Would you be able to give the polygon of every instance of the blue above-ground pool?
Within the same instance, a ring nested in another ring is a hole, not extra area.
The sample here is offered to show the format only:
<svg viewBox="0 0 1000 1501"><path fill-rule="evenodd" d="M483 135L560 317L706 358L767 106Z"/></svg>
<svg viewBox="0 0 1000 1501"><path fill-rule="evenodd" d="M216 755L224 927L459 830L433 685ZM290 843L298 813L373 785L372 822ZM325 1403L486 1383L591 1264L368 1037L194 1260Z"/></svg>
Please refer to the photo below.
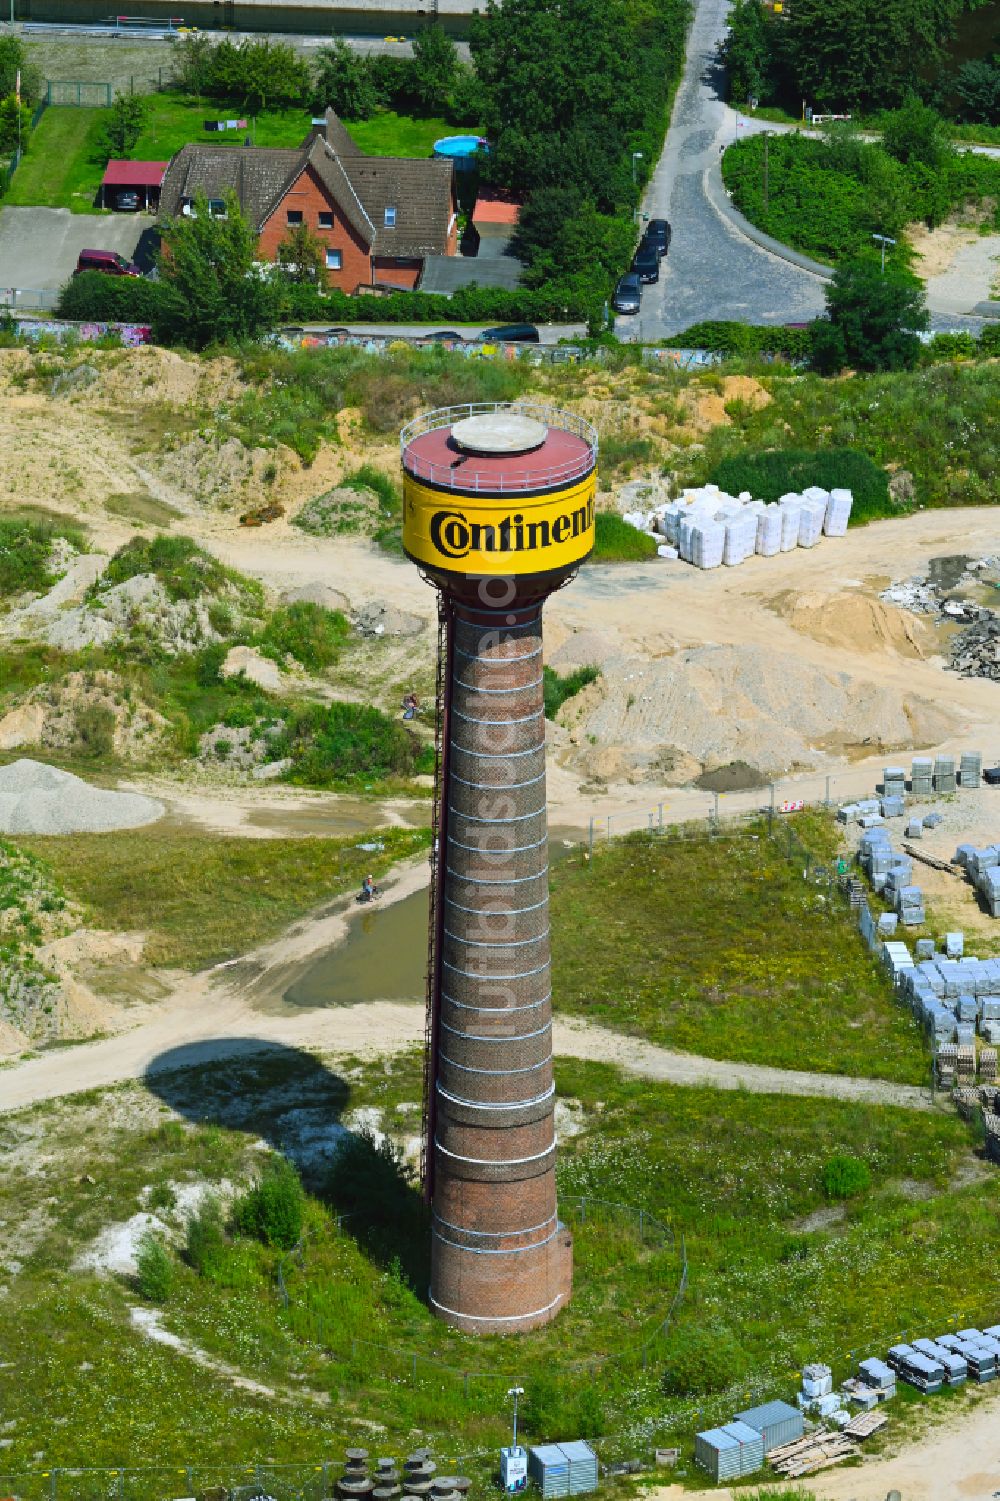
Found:
<svg viewBox="0 0 1000 1501"><path fill-rule="evenodd" d="M489 144L486 138L470 134L461 134L441 138L434 143L433 152L436 157L453 160L456 170L471 170L476 164L477 153L489 151Z"/></svg>

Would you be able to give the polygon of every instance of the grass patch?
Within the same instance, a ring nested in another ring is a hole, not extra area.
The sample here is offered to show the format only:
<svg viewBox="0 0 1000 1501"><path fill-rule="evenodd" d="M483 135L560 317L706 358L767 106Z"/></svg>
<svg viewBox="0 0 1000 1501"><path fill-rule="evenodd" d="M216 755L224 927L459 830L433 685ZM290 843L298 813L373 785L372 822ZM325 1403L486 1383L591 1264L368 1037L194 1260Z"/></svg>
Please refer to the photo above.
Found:
<svg viewBox="0 0 1000 1501"><path fill-rule="evenodd" d="M555 720L563 704L599 677L600 673L596 666L585 666L563 676L547 665L543 669L543 688L545 717L550 720Z"/></svg>
<svg viewBox="0 0 1000 1501"><path fill-rule="evenodd" d="M295 918L358 887L367 869L383 875L395 861L427 847L427 830L379 830L382 852L360 851L352 839L266 839L222 838L197 832L157 831L155 826L124 839L115 834L22 838L18 845L36 854L68 894L88 908L96 927L147 932L146 957L151 965L196 969L242 953L281 932Z"/></svg>
<svg viewBox="0 0 1000 1501"><path fill-rule="evenodd" d="M577 1432L620 1434L630 1456L654 1443L680 1442L689 1462L693 1433L764 1397L791 1397L804 1360L824 1359L842 1380L857 1356L880 1353L899 1333L995 1320L989 1287L972 1283L956 1303L955 1268L969 1264L1000 1230L997 1199L978 1183L954 1186L971 1161L969 1129L956 1117L837 1102L756 1096L630 1080L609 1066L573 1061L559 1064L556 1081L577 1128L563 1138L558 1169L563 1206L577 1193L639 1204L685 1234L691 1282L671 1333L648 1362L585 1363L606 1350L619 1355L647 1309L670 1301L677 1260L653 1250L645 1254L607 1223L576 1225L577 1276L574 1302L553 1326L509 1343L469 1339L436 1323L410 1284L426 1245L422 1210L405 1176L389 1163L378 1194L365 1174L361 1227L335 1227L342 1189L309 1147L314 1122L355 1124L358 1109L396 1141L412 1133L421 1084L418 1052L368 1063L346 1058L333 1066L277 1046L257 1057L155 1078L152 1089L139 1083L3 1118L3 1140L11 1165L0 1183L0 1220L19 1225L39 1215L45 1228L0 1304L0 1339L13 1374L7 1392L8 1470L45 1465L236 1464L316 1460L340 1451L377 1412L380 1452L407 1452L416 1429L447 1456L495 1449L507 1432L501 1393L515 1376L525 1387L524 1432L533 1443ZM171 1279L162 1314L166 1327L276 1390L277 1400L242 1392L173 1351L143 1342L126 1314L137 1293L121 1281L68 1270L96 1234L153 1201L171 1228ZM182 1258L184 1220L171 1209L172 1184L231 1181L239 1194L262 1175L261 1139L284 1144L306 1180L304 1252L291 1257L229 1229L198 1257L202 1275ZM864 1161L871 1177L833 1229L808 1229L808 1217L824 1208L823 1165L840 1152ZM742 1376L728 1383L696 1358L706 1330L723 1340ZM44 1178L19 1150L38 1141L47 1155ZM487 1453L467 1470L486 1484L492 1457ZM334 1399L324 1408L308 1397L316 1391Z"/></svg>
<svg viewBox="0 0 1000 1501"><path fill-rule="evenodd" d="M105 500L104 505L108 513L131 521L138 526L146 525L165 526L182 517L183 513L176 508L143 492L123 492L110 495Z"/></svg>
<svg viewBox="0 0 1000 1501"><path fill-rule="evenodd" d="M381 111L364 121L345 121L347 128L362 152L373 155L408 157L428 157L432 155L435 141L443 136L458 132L477 135L479 131L466 125L457 125L439 117L417 118L392 111Z"/></svg>
<svg viewBox="0 0 1000 1501"><path fill-rule="evenodd" d="M152 538L136 537L125 544L112 557L98 582L90 588L91 598L99 598L100 594L139 575L153 575L159 580L171 602L193 601L206 596L214 597L234 590L259 610L264 591L258 582L225 567L188 537L160 534Z"/></svg>
<svg viewBox="0 0 1000 1501"><path fill-rule="evenodd" d="M598 511L596 515L594 548L589 561L597 563L646 561L657 556L657 543L650 535L641 532L614 513Z"/></svg>
<svg viewBox="0 0 1000 1501"><path fill-rule="evenodd" d="M596 850L592 863L576 850L560 863L552 881L554 1000L560 1012L579 1014L657 1043L716 1058L921 1083L927 1079L927 1057L918 1027L896 1002L883 975L858 938L841 899L805 882L762 828L754 832L692 838L631 836ZM827 839L827 823L816 828Z"/></svg>
<svg viewBox="0 0 1000 1501"><path fill-rule="evenodd" d="M322 671L338 661L350 632L349 623L341 611L330 610L310 602L297 602L274 609L257 641L262 651L279 663L289 656L308 670Z"/></svg>

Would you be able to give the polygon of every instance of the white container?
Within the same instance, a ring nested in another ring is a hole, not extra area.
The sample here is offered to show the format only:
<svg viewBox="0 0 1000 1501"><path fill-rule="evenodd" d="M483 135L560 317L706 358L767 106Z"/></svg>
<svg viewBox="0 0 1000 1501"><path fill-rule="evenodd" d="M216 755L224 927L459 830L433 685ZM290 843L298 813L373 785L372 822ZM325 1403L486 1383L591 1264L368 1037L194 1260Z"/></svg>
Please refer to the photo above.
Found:
<svg viewBox="0 0 1000 1501"><path fill-rule="evenodd" d="M738 566L754 553L756 546L757 527L756 518L753 514L744 514L734 518L726 523L723 562L728 566Z"/></svg>
<svg viewBox="0 0 1000 1501"><path fill-rule="evenodd" d="M675 547L665 544L657 546L657 553L660 558L671 560L676 560L680 557L678 551Z"/></svg>
<svg viewBox="0 0 1000 1501"><path fill-rule="evenodd" d="M794 504L789 500L783 500L779 503L781 514L781 539L780 552L791 552L798 546L801 510L797 496Z"/></svg>
<svg viewBox="0 0 1000 1501"><path fill-rule="evenodd" d="M713 523L705 523L691 527L691 562L696 566L703 569L711 569L721 566L725 547L726 531L724 527Z"/></svg>
<svg viewBox="0 0 1000 1501"><path fill-rule="evenodd" d="M814 1363L804 1366L802 1374L802 1388L805 1395L810 1398L817 1398L831 1393L833 1388L832 1373L831 1368L823 1364Z"/></svg>
<svg viewBox="0 0 1000 1501"><path fill-rule="evenodd" d="M757 514L756 537L755 547L758 554L765 557L773 557L781 551L782 529L782 513L777 505L763 506Z"/></svg>
<svg viewBox="0 0 1000 1501"><path fill-rule="evenodd" d="M801 510L798 538L798 546L805 548L812 548L819 542L822 536L826 509L826 504L804 497L804 503Z"/></svg>
<svg viewBox="0 0 1000 1501"><path fill-rule="evenodd" d="M846 534L853 503L853 496L851 490L838 488L831 491L826 507L824 523L824 532L829 537L838 537Z"/></svg>

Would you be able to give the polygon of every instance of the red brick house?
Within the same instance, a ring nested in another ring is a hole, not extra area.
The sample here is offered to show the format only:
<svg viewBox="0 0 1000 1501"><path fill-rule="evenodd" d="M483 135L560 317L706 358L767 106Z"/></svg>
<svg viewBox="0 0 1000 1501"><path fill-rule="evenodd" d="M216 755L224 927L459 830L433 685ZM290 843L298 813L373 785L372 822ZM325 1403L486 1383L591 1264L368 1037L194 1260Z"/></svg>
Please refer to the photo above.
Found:
<svg viewBox="0 0 1000 1501"><path fill-rule="evenodd" d="M162 184L160 213L172 218L189 211L195 198L203 192L213 211L221 212L225 194L232 190L259 237L258 254L262 260L276 260L278 247L292 226L304 223L325 247L329 285L351 293L363 285L417 286L426 256L455 255L457 250L457 204L453 166L449 160L371 157L362 153L332 109L298 149L286 149L188 144L170 162Z"/></svg>

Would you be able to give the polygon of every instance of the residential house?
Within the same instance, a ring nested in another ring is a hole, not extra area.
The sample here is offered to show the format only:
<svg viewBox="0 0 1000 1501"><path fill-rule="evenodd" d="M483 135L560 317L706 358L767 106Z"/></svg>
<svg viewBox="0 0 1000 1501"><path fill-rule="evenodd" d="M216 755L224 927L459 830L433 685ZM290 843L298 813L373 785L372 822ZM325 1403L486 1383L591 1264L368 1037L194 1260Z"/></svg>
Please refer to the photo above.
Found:
<svg viewBox="0 0 1000 1501"><path fill-rule="evenodd" d="M324 247L329 285L350 293L363 286L387 286L411 289L418 284L426 257L457 254L457 204L453 165L447 160L378 157L364 154L331 109L298 149L188 144L169 163L161 193L161 213L172 218L189 211L197 195L204 193L213 213L223 213L226 192L234 191L243 212L259 236L258 251L261 260L275 261L279 245L294 225L305 224Z"/></svg>

